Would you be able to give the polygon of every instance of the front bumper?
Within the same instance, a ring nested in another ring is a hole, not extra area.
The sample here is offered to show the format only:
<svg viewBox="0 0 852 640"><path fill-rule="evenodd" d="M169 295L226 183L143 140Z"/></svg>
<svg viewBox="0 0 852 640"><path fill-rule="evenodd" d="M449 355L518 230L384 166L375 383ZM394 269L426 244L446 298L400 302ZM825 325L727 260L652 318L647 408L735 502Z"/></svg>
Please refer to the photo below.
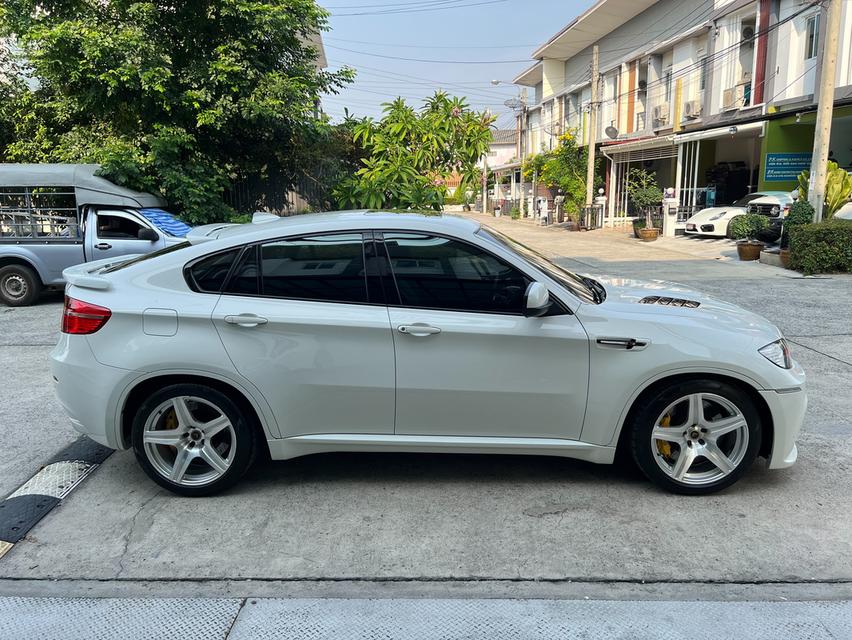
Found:
<svg viewBox="0 0 852 640"><path fill-rule="evenodd" d="M113 399L116 389L122 388L127 377L133 375L130 371L98 363L85 336L62 335L50 355L51 368L56 394L60 403L68 415L74 428L101 444L114 449L121 448L116 420L117 411Z"/></svg>
<svg viewBox="0 0 852 640"><path fill-rule="evenodd" d="M807 396L803 386L791 389L760 391L771 412L774 426L773 443L768 462L769 469L778 469L790 467L796 462L797 454L796 439L801 429L807 407Z"/></svg>

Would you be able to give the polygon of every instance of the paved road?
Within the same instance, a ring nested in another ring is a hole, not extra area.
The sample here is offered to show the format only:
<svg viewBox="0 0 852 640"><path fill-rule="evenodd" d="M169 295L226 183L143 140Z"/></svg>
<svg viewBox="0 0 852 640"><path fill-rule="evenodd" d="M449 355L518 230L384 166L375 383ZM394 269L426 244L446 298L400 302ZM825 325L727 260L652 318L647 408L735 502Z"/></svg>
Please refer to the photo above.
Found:
<svg viewBox="0 0 852 640"><path fill-rule="evenodd" d="M0 595L159 595L450 596L662 598L666 599L847 598L852 590L852 333L852 278L801 279L781 269L735 261L730 244L668 239L646 246L616 232L571 233L498 219L493 223L578 270L642 278L665 278L699 288L759 312L776 322L795 343L795 355L808 371L811 402L800 444L800 462L793 469L768 473L760 464L732 489L706 499L661 494L631 470L549 458L416 455L324 455L258 466L238 488L215 498L190 500L173 497L149 482L128 452L114 455L0 561ZM61 305L56 298L31 309L0 309L3 396L0 406L0 493L6 494L37 470L39 463L75 437L53 399L45 358L55 334Z"/></svg>

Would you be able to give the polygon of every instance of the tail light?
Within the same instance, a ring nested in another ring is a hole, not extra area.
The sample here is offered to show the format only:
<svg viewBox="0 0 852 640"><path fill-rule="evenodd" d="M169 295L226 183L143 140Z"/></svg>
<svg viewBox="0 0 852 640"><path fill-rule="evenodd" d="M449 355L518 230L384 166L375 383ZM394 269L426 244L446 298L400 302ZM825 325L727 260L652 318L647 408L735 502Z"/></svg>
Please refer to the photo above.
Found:
<svg viewBox="0 0 852 640"><path fill-rule="evenodd" d="M85 302L66 296L63 314L61 332L69 334L85 335L95 333L106 323L111 316L111 311L104 307Z"/></svg>

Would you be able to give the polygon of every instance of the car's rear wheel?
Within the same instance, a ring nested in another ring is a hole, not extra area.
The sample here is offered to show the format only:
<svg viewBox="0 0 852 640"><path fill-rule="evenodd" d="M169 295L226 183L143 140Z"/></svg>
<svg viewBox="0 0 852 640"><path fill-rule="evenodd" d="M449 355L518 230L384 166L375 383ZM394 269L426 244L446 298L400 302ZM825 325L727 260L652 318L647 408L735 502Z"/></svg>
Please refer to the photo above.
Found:
<svg viewBox="0 0 852 640"><path fill-rule="evenodd" d="M736 386L715 379L687 381L659 391L638 407L630 426L632 450L635 461L647 477L662 488L677 493L697 495L711 493L726 488L738 480L753 463L759 451L761 439L760 416L749 395Z"/></svg>
<svg viewBox="0 0 852 640"><path fill-rule="evenodd" d="M201 496L213 494L230 487L241 478L253 462L257 448L256 431L234 402L218 389L196 384L174 384L154 392L137 410L132 427L132 443L137 459L145 472L157 483L175 493L186 496Z"/></svg>
<svg viewBox="0 0 852 640"><path fill-rule="evenodd" d="M8 306L27 306L33 304L39 296L43 287L40 278L31 268L23 265L13 264L0 268L0 300Z"/></svg>

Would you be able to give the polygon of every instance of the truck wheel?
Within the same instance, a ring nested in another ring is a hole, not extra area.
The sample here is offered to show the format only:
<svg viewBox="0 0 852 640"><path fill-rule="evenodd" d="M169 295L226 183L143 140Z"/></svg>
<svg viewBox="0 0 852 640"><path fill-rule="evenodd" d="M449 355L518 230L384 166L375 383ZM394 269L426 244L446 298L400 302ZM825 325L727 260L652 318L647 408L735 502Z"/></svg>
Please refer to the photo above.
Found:
<svg viewBox="0 0 852 640"><path fill-rule="evenodd" d="M39 296L43 287L38 275L30 268L23 265L13 264L0 268L0 300L7 305L15 307L31 305Z"/></svg>

